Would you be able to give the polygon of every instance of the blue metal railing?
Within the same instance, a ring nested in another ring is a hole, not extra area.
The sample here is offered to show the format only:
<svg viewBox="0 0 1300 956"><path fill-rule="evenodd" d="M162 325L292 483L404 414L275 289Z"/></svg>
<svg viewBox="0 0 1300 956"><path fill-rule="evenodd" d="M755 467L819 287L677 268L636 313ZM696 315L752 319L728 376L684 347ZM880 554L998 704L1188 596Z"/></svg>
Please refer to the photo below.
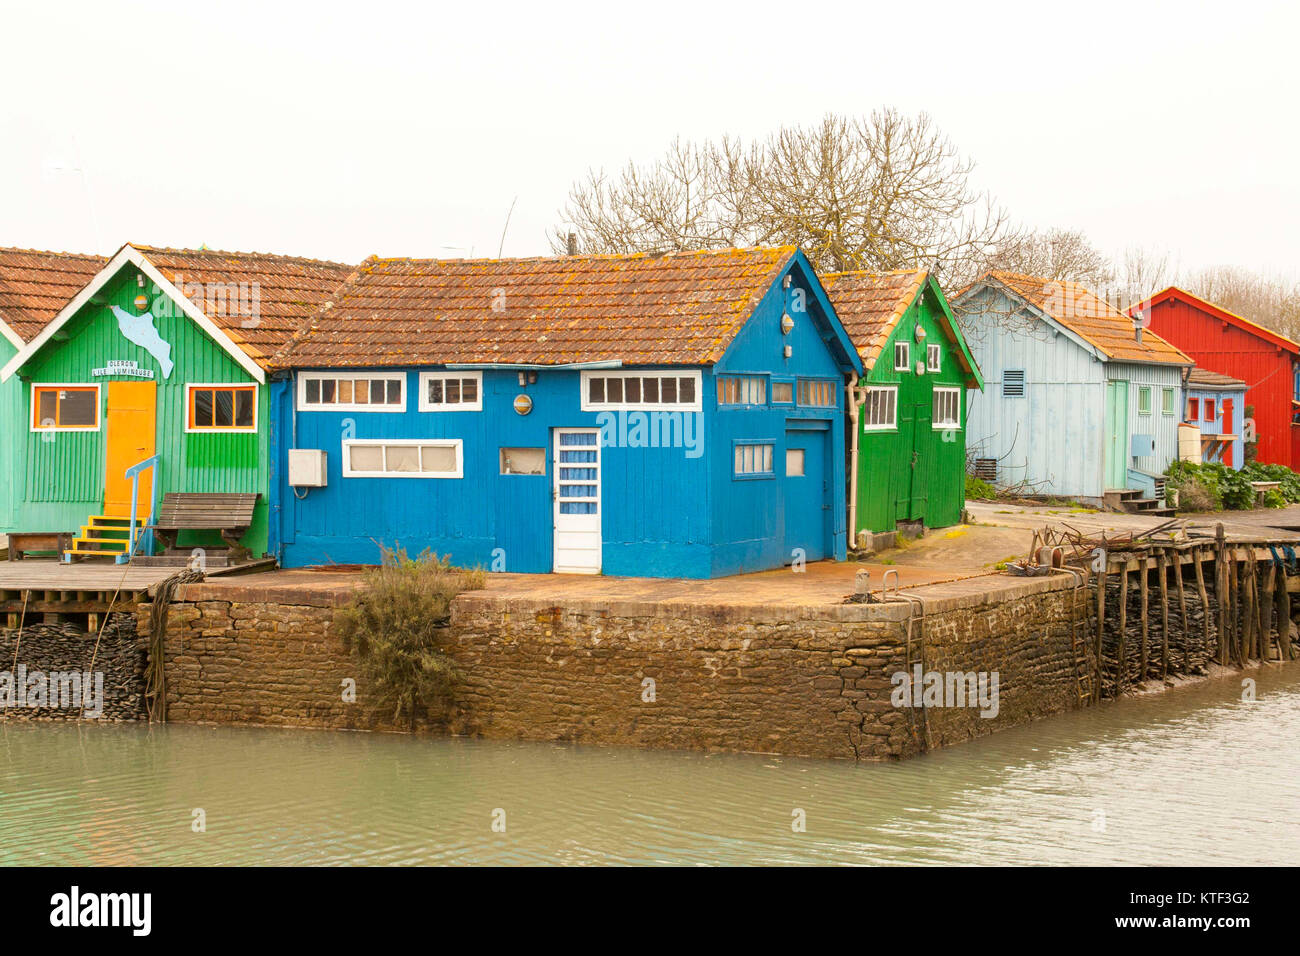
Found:
<svg viewBox="0 0 1300 956"><path fill-rule="evenodd" d="M159 455L154 455L126 469L125 476L132 481L129 539L129 546L126 554L118 556L117 563L128 563L134 553L137 542L137 510L139 475L146 470L150 470L150 512L146 525L152 525L154 520L153 510L156 494L156 480Z"/></svg>

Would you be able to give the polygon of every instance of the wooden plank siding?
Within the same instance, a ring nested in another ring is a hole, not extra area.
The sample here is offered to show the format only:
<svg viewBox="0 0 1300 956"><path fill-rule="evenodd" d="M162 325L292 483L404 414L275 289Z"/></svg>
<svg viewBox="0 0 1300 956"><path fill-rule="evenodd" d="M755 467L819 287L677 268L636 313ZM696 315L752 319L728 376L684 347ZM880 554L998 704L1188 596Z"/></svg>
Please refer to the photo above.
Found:
<svg viewBox="0 0 1300 956"><path fill-rule="evenodd" d="M156 452L159 456L155 506L166 491L259 492L263 495L253 526L242 542L256 555L265 552L267 544L268 463L266 437L270 414L265 387L258 387L257 432L246 433L187 434L186 384L191 383L254 384L246 372L193 322L156 289L138 286L136 268L127 266L59 332L62 337L37 353L11 381L21 390L22 499L17 519L24 527L70 530L84 523L89 514L99 513L103 506L107 388L111 376L95 377L91 372L115 360L135 361L141 368L153 370L157 387ZM100 385L100 428L92 432L33 432L30 427L32 383L79 383ZM167 378L152 354L123 337L109 305L135 312L132 302L142 292L148 293L158 335L171 346L172 372ZM209 535L184 536L180 545L215 544L220 540Z"/></svg>

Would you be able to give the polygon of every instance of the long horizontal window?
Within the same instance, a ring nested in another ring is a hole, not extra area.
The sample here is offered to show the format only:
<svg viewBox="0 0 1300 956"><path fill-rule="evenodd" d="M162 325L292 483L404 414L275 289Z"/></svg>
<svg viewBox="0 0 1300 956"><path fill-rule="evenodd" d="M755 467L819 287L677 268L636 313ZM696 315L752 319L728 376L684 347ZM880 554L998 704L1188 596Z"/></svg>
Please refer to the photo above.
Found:
<svg viewBox="0 0 1300 956"><path fill-rule="evenodd" d="M231 385L192 385L187 386L186 432L256 431L256 413L257 387L252 385L245 386Z"/></svg>
<svg viewBox="0 0 1300 956"><path fill-rule="evenodd" d="M861 417L863 431L874 431L891 430L896 428L897 387L868 387L866 391Z"/></svg>
<svg viewBox="0 0 1300 956"><path fill-rule="evenodd" d="M99 387L95 385L85 386L63 385L34 385L32 391L32 430L94 431L99 429Z"/></svg>
<svg viewBox="0 0 1300 956"><path fill-rule="evenodd" d="M765 405L767 400L767 379L762 376L718 376L717 381L717 397L719 405Z"/></svg>
<svg viewBox="0 0 1300 956"><path fill-rule="evenodd" d="M405 375L400 373L327 373L307 372L298 376L298 410L401 412L405 406Z"/></svg>
<svg viewBox="0 0 1300 956"><path fill-rule="evenodd" d="M582 372L581 381L581 408L585 411L626 409L700 411L700 372L639 371L599 372Z"/></svg>
<svg viewBox="0 0 1300 956"><path fill-rule="evenodd" d="M481 372L439 373L420 373L419 411L474 411L482 409Z"/></svg>
<svg viewBox="0 0 1300 956"><path fill-rule="evenodd" d="M951 429L960 427L960 398L961 390L957 388L937 388L933 390L932 407L932 417L933 427L937 429Z"/></svg>
<svg viewBox="0 0 1300 956"><path fill-rule="evenodd" d="M344 440L343 445L343 476L348 477L463 478L462 440L410 439L380 441L366 440Z"/></svg>

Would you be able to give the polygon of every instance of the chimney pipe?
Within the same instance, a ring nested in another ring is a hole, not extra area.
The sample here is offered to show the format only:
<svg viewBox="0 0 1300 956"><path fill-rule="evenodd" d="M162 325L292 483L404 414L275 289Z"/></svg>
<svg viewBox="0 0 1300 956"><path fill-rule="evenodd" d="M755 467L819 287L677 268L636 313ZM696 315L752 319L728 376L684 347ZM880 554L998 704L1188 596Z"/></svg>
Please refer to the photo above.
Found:
<svg viewBox="0 0 1300 956"><path fill-rule="evenodd" d="M572 256L576 256L578 253L578 247L576 234L573 232L569 232L567 236L567 255Z"/></svg>

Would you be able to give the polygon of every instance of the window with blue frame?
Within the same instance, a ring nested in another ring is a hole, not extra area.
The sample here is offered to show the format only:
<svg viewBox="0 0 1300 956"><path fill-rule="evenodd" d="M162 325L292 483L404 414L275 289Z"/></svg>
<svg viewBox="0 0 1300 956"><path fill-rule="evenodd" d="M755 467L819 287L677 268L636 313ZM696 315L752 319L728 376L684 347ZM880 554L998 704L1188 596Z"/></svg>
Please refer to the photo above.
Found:
<svg viewBox="0 0 1300 956"><path fill-rule="evenodd" d="M556 494L560 513L574 515L594 515L599 513L599 471L600 465L599 432L562 432L559 437L558 469Z"/></svg>
<svg viewBox="0 0 1300 956"><path fill-rule="evenodd" d="M773 442L736 442L734 446L734 478L756 478L773 477Z"/></svg>

